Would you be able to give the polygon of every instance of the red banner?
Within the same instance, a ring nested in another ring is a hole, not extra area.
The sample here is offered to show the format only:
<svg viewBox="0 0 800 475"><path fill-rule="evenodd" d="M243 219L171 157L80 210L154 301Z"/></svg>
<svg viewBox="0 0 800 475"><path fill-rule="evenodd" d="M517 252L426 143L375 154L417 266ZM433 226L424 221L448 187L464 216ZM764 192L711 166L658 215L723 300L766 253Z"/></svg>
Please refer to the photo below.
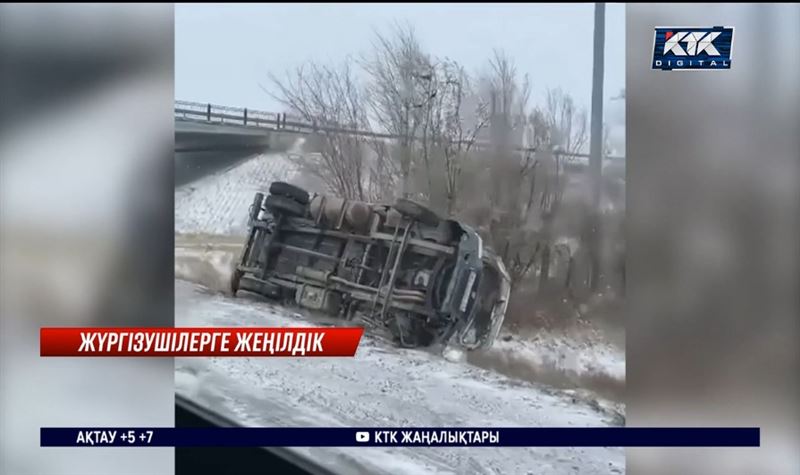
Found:
<svg viewBox="0 0 800 475"><path fill-rule="evenodd" d="M280 357L293 356L348 357L354 356L364 330L356 327L339 328L157 328L132 327L128 328L40 328L40 356L159 356L163 357L188 356L259 356Z"/></svg>

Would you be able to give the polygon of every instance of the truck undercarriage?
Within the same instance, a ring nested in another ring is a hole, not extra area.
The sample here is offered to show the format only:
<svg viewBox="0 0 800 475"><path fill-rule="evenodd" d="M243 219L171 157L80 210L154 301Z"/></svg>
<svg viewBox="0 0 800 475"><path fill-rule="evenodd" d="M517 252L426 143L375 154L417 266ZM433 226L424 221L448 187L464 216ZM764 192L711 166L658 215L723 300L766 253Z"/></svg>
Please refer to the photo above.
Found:
<svg viewBox="0 0 800 475"><path fill-rule="evenodd" d="M417 202L401 199L393 204L371 204L322 195L309 196L304 190L284 182L273 182L269 194L256 193L250 209L249 235L232 280L232 292L246 291L351 320L358 319L369 324L388 328L400 346L415 347L454 342L468 349L484 348L491 345L503 321L509 290L509 280L501 261L484 246L479 236L471 228L453 220L443 219Z"/></svg>

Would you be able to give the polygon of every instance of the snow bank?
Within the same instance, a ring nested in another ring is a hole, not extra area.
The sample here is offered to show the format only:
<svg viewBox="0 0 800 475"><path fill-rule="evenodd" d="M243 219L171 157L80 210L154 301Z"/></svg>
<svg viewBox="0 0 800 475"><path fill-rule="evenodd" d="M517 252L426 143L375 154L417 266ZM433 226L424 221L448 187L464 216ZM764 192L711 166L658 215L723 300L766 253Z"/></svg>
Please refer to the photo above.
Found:
<svg viewBox="0 0 800 475"><path fill-rule="evenodd" d="M206 176L196 181L177 188L175 192L175 232L181 234L192 234L196 233L242 236L247 232L248 210L256 191L266 191L272 181L290 181L297 173L296 167L289 159L287 153L267 153L253 157L226 170Z"/></svg>
<svg viewBox="0 0 800 475"><path fill-rule="evenodd" d="M239 253L238 249L224 249L208 247L204 248L175 247L175 265L174 269L176 278L198 283L213 291L226 293L230 293L232 276L235 268Z"/></svg>
<svg viewBox="0 0 800 475"><path fill-rule="evenodd" d="M508 335L501 335L490 351L507 355L511 354L532 362L540 366L549 366L565 372L573 372L580 375L595 374L604 374L616 380L624 381L626 376L625 357L624 350L604 341L550 332L541 332L530 339L522 339Z"/></svg>
<svg viewBox="0 0 800 475"><path fill-rule="evenodd" d="M571 392L579 398L610 409L624 418L625 366L625 350L612 344L598 334L585 335L576 330L564 332L541 332L526 339L506 333L500 335L489 351L468 353L468 363L525 381L543 384Z"/></svg>

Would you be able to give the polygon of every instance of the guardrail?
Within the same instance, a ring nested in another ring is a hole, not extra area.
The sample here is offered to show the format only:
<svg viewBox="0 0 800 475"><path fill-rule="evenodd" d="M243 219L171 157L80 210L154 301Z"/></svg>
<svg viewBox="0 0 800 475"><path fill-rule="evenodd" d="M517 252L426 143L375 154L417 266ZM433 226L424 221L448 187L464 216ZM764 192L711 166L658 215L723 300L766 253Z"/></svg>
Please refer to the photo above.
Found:
<svg viewBox="0 0 800 475"><path fill-rule="evenodd" d="M267 126L279 128L282 122L282 117L286 115L262 111L252 110L245 108L241 108L202 103L183 101L175 101L175 117L190 120L203 120L207 122L213 122L225 124L231 124L257 126Z"/></svg>
<svg viewBox="0 0 800 475"><path fill-rule="evenodd" d="M383 139L398 140L402 136L391 134L360 130L355 128L342 127L337 124L327 124L308 121L299 116L290 114L269 112L252 109L176 100L174 110L176 119L202 122L216 124L264 128L289 132L308 134L321 132ZM572 157L589 158L589 154L560 152L556 150L555 155ZM536 152L535 148L516 147L516 151L524 153ZM604 160L626 160L622 156L605 156ZM477 148L487 148L492 147L490 143L476 142Z"/></svg>
<svg viewBox="0 0 800 475"><path fill-rule="evenodd" d="M336 133L385 139L396 139L400 136L337 126L333 124L318 123L305 120L301 117L284 113L275 113L250 109L182 101L175 101L175 118L186 120L202 121L210 123L267 128L302 133L312 133L317 132Z"/></svg>

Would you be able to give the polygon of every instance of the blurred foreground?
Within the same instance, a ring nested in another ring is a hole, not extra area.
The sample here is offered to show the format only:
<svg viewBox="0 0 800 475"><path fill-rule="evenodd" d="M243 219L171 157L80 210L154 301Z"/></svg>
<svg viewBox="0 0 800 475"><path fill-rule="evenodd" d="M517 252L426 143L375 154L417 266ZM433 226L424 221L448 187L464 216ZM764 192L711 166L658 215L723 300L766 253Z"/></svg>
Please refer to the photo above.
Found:
<svg viewBox="0 0 800 475"><path fill-rule="evenodd" d="M172 16L172 6L64 5L4 5L0 5L0 68L5 79L0 112L0 322L0 421L0 474L110 474L173 473L173 449L109 449L101 451L39 448L39 426L160 426L173 424L173 362L169 360L39 358L38 330L41 326L172 325Z"/></svg>
<svg viewBox="0 0 800 475"><path fill-rule="evenodd" d="M628 281L627 330L628 424L639 426L760 426L762 447L758 449L628 449L628 468L632 474L800 474L800 350L800 300L800 254L798 232L800 225L800 106L800 7L796 4L718 4L698 6L628 5L628 69ZM721 73L671 73L649 70L654 25L735 25L732 70Z"/></svg>

